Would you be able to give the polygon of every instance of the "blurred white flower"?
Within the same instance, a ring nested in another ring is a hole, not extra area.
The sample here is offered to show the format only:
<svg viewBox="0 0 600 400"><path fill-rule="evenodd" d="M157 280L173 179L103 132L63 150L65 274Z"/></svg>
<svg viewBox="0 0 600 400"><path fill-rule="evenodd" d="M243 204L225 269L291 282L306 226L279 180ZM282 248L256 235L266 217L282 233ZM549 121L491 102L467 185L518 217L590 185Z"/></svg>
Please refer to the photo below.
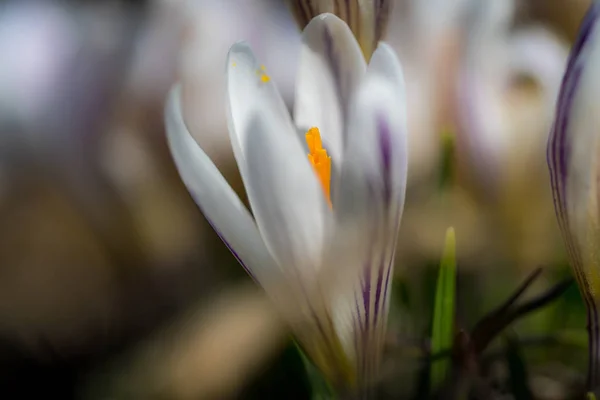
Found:
<svg viewBox="0 0 600 400"><path fill-rule="evenodd" d="M0 119L5 120L27 121L39 119L46 111L56 92L60 89L58 82L75 53L76 45L76 26L65 9L50 3L29 2L24 4L13 2L5 6L0 14L0 52L4 61L0 64Z"/></svg>
<svg viewBox="0 0 600 400"><path fill-rule="evenodd" d="M388 31L384 38L398 53L405 70L407 89L407 98L411 99L408 117L410 154L409 182L416 182L429 178L438 171L441 148L440 135L448 123L445 111L449 83L454 81L454 54L457 42L461 19L466 0L397 0L393 4Z"/></svg>
<svg viewBox="0 0 600 400"><path fill-rule="evenodd" d="M3 6L0 15L0 54L4 55L0 68L0 167L25 161L29 165L50 169L68 186L71 193L87 205L99 203L104 194L96 182L97 139L106 126L121 88L121 77L127 64L129 47L140 19L140 14L130 13L119 3L104 3L97 5L72 5L51 1L31 1L27 2L9 2Z"/></svg>
<svg viewBox="0 0 600 400"><path fill-rule="evenodd" d="M515 11L515 1L488 1L473 1L468 11L464 47L460 58L455 100L457 113L457 153L466 173L478 189L495 196L508 181L516 179L515 173L528 180L532 175L523 174L524 168L534 173L544 160L541 150L546 139L567 55L567 46L549 31L538 26L531 26L515 30L511 29ZM526 96L515 91L515 82L522 77L528 78L536 83L539 89L539 97Z"/></svg>
<svg viewBox="0 0 600 400"><path fill-rule="evenodd" d="M380 44L367 67L359 45L346 24L334 15L324 14L312 20L303 31L296 91L295 118L293 122L275 84L246 43L238 43L231 48L227 61L227 98L230 136L235 157L246 188L253 215L245 207L203 150L190 135L181 112L181 86L173 88L167 103L166 120L169 145L182 178L206 217L246 270L267 292L286 317L301 344L315 363L335 386L365 386L376 375L381 356L389 303L390 287L397 234L404 203L407 167L404 83L400 64L389 46Z"/></svg>

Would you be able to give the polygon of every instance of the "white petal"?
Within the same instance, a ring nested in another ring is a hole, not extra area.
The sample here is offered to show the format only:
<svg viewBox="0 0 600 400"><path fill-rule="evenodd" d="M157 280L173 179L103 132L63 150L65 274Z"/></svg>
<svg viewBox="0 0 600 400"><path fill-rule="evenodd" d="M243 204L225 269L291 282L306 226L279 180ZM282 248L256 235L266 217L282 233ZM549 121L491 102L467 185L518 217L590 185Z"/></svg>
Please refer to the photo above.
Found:
<svg viewBox="0 0 600 400"><path fill-rule="evenodd" d="M290 119L288 111L275 84L267 75L265 67L259 63L248 44L244 42L238 42L232 46L228 54L226 72L227 70L227 95L228 127L235 157L242 176L245 180L246 170L246 158L244 144L248 140L244 135L248 133L247 127L252 115L256 113L258 108L264 106L269 108L279 115L277 118Z"/></svg>
<svg viewBox="0 0 600 400"><path fill-rule="evenodd" d="M388 44L381 42L378 46L372 57L368 66L367 73L370 76L378 76L389 81L393 87L400 99L406 99L406 90L402 67L393 49ZM404 105L398 112L403 112L402 118L406 120L406 108Z"/></svg>
<svg viewBox="0 0 600 400"><path fill-rule="evenodd" d="M316 0L296 0L290 2L291 9L301 29L303 29L313 18L325 13L333 13L344 21L349 27L358 41L367 59L371 56L374 49L379 41L385 34L394 0L332 0L328 1Z"/></svg>
<svg viewBox="0 0 600 400"><path fill-rule="evenodd" d="M340 221L350 221L359 217L369 219L373 210L373 197L380 198L380 202L388 198L399 199L401 209L403 205L407 171L407 153L406 102L402 69L393 51L386 45L380 45L374 55L365 80L353 97L348 122L348 142L344 156L340 186L340 197L336 206L336 218ZM383 207L383 203L375 205Z"/></svg>
<svg viewBox="0 0 600 400"><path fill-rule="evenodd" d="M298 70L294 114L295 124L305 132L314 125L319 128L334 163L340 158L343 147L344 122L348 111L348 100L354 91L363 75L366 68L365 62L359 46L347 25L342 20L331 14L323 14L313 19L304 29Z"/></svg>
<svg viewBox="0 0 600 400"><path fill-rule="evenodd" d="M549 141L549 158L556 205L559 209L559 219L571 258L571 262L580 276L579 283L585 285L582 289L584 295L594 297L596 302L600 296L598 285L600 281L598 243L600 235L600 135L598 129L600 122L600 78L597 73L600 67L600 3L594 3L583 20L578 39L574 44L557 107L554 130Z"/></svg>
<svg viewBox="0 0 600 400"><path fill-rule="evenodd" d="M318 266L322 251L323 241L325 200L323 192L311 166L286 108L274 84L264 77L263 67L259 65L250 48L245 43L237 43L231 48L228 59L228 90L231 139L255 218L266 245L275 259L283 268L302 269L304 264Z"/></svg>
<svg viewBox="0 0 600 400"><path fill-rule="evenodd" d="M264 285L269 279L273 279L272 272L277 270L272 259L261 238L255 223L249 212L209 158L193 139L187 129L181 113L180 97L181 93L180 86L176 85L171 90L168 97L165 111L165 115L168 143L175 162L182 179L198 205L211 225L250 274Z"/></svg>
<svg viewBox="0 0 600 400"><path fill-rule="evenodd" d="M346 345L351 342L352 335L346 333L352 330L358 336L357 359L361 370L360 374L367 380L376 372L381 352L382 338L385 328L396 238L404 202L407 172L407 141L405 101L390 80L376 74L368 75L352 102L349 124L348 143L343 159L339 199L335 209L337 225L332 247L333 284L338 285L330 290L355 291L355 300L350 311L347 304L335 311L337 328ZM402 77L401 72L397 71L394 76Z"/></svg>
<svg viewBox="0 0 600 400"><path fill-rule="evenodd" d="M323 250L324 234L329 212L323 191L311 166L289 118L280 118L280 114L259 98L255 102L263 107L251 118L242 135L248 140L243 144L247 159L247 189L249 200L261 233L266 244L275 259L284 270L296 279L301 276L311 281L314 277L316 268L320 267Z"/></svg>

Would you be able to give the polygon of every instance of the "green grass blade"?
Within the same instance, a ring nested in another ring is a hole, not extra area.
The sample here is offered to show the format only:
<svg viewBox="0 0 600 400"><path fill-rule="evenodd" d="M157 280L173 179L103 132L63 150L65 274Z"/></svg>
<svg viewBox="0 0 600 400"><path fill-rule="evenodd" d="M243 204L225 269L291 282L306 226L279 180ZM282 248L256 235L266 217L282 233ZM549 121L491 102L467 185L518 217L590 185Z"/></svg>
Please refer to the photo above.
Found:
<svg viewBox="0 0 600 400"><path fill-rule="evenodd" d="M452 346L454 331L456 276L455 239L455 233L452 227L446 231L445 246L440 265L436 290L434 311L432 327L431 349L433 355ZM447 358L432 362L430 373L430 389L433 391L446 379L450 366L451 361Z"/></svg>

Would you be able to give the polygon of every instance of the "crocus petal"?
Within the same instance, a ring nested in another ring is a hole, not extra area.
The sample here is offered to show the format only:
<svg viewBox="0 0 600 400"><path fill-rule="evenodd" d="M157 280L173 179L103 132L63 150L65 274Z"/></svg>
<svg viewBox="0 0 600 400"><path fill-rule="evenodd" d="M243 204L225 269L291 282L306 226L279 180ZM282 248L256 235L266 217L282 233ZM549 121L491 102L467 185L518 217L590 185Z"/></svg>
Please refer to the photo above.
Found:
<svg viewBox="0 0 600 400"><path fill-rule="evenodd" d="M582 23L578 37L573 46L557 104L556 117L548 142L547 155L557 217L575 274L588 308L588 321L590 348L590 355L588 376L590 388L594 389L600 385L600 347L598 305L600 298L600 259L597 246L600 241L599 216L599 201L600 188L598 180L600 171L599 155L600 97L600 81L597 72L600 67L600 30L598 24L600 16L600 3L594 1Z"/></svg>
<svg viewBox="0 0 600 400"><path fill-rule="evenodd" d="M348 345L348 336L343 332L356 331L353 343L361 379L368 381L376 374L380 355L387 314L396 239L404 202L407 172L407 139L405 101L393 82L376 73L368 76L357 92L351 107L351 117L349 121L348 143L343 162L340 186L340 198L335 210L337 225L333 242L333 256L344 269L344 274L355 279L351 288L354 294L353 317L350 321L347 317L348 308L336 312L339 335L346 338L343 342ZM393 75L403 82L399 62L392 57L390 67L397 68ZM351 322L353 326L340 326ZM340 290L346 290L345 284Z"/></svg>
<svg viewBox="0 0 600 400"><path fill-rule="evenodd" d="M370 57L378 42L382 39L386 32L393 1L391 0L335 0L331 1L313 0L291 0L290 5L293 13L300 28L304 29L314 17L324 13L331 13L337 16L346 22L357 39L367 59Z"/></svg>
<svg viewBox="0 0 600 400"><path fill-rule="evenodd" d="M271 108L280 118L289 120L289 112L276 86L267 73L265 66L260 64L249 45L244 42L238 42L232 46L228 54L226 70L227 76L227 109L228 125L233 151L243 179L246 174L246 157L244 143L248 141L244 135L248 133L247 129L251 118L259 108Z"/></svg>
<svg viewBox="0 0 600 400"><path fill-rule="evenodd" d="M580 247L586 245L585 237L589 232L589 224L598 222L598 211L595 206L597 167L597 128L600 116L596 109L598 102L598 90L600 82L595 73L600 63L600 33L597 22L600 11L600 5L596 3L590 10L582 25L578 39L575 43L569 60L557 104L556 117L549 139L547 153L558 218L568 243L567 247L575 264L581 269L590 261L582 259L588 257ZM589 279L583 279L581 283L586 286L591 283Z"/></svg>
<svg viewBox="0 0 600 400"><path fill-rule="evenodd" d="M348 112L348 100L356 88L367 67L358 45L347 25L333 14L324 14L313 19L304 29L298 69L294 115L296 124L300 130L305 132L310 128L315 126L319 128L328 151L335 165L339 162L343 147L344 122Z"/></svg>
<svg viewBox="0 0 600 400"><path fill-rule="evenodd" d="M260 231L268 247L280 266L289 283L285 292L272 293L280 305L295 307L286 316L296 335L313 361L331 381L348 380L348 361L334 329L328 305L318 278L318 270L321 266L324 249L326 230L329 225L330 212L321 187L317 180L290 122L279 119L266 107L251 119L246 136L253 138L244 144L248 158L247 191Z"/></svg>
<svg viewBox="0 0 600 400"><path fill-rule="evenodd" d="M255 104L255 111L245 126L235 124L235 128L245 140L241 144L247 157L247 172L245 181L250 203L260 231L266 244L274 258L286 273L293 274L295 279L299 277L310 279L321 264L326 223L329 212L324 194L288 114L278 112L266 98L258 93L253 97Z"/></svg>
<svg viewBox="0 0 600 400"><path fill-rule="evenodd" d="M221 238L239 261L254 278L263 283L274 278L273 274L277 269L261 238L253 218L230 186L209 158L193 139L188 131L182 116L180 100L181 94L180 86L176 85L171 90L168 96L165 112L165 119L168 143L176 165L183 181L207 219Z"/></svg>
<svg viewBox="0 0 600 400"><path fill-rule="evenodd" d="M348 221L353 224L358 220L370 221L375 209L388 209L396 204L390 199L397 199L400 203L396 205L401 209L403 205L407 171L406 137L406 105L403 74L399 61L388 45L381 45L376 52L365 79L353 97L347 125L348 144L345 151L339 188L339 195L335 209L336 219L342 222ZM377 203L372 203L374 197L379 199Z"/></svg>
<svg viewBox="0 0 600 400"><path fill-rule="evenodd" d="M389 82L394 86L394 90L400 99L406 99L406 90L402 68L394 50L388 44L381 42L378 46L372 57L367 69L367 73L372 76L379 76ZM402 118L406 120L406 107L402 107L397 112L403 112Z"/></svg>

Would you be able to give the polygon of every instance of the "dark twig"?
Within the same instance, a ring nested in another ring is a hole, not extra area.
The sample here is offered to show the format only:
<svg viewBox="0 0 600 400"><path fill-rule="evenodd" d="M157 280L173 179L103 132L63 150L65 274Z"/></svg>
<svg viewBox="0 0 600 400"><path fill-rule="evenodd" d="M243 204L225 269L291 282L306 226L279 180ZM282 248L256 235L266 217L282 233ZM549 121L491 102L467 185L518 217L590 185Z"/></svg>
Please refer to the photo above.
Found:
<svg viewBox="0 0 600 400"><path fill-rule="evenodd" d="M562 281L549 290L543 294L537 297L518 307L511 315L511 322L521 317L546 305L555 300L559 297L570 287L573 282L573 278L569 278Z"/></svg>
<svg viewBox="0 0 600 400"><path fill-rule="evenodd" d="M494 311L489 314L499 314L508 310L522 295L541 274L543 271L543 267L538 267L533 271L509 298L499 307Z"/></svg>
<svg viewBox="0 0 600 400"><path fill-rule="evenodd" d="M495 311L493 311L483 318L475 326L472 331L471 337L475 351L478 355L488 346L491 341L509 325L519 318L548 304L558 298L572 284L573 280L569 279L563 281L553 287L546 292L520 306L514 306L514 303L531 284L539 274L541 270L536 270L527 279L511 297L508 301Z"/></svg>

